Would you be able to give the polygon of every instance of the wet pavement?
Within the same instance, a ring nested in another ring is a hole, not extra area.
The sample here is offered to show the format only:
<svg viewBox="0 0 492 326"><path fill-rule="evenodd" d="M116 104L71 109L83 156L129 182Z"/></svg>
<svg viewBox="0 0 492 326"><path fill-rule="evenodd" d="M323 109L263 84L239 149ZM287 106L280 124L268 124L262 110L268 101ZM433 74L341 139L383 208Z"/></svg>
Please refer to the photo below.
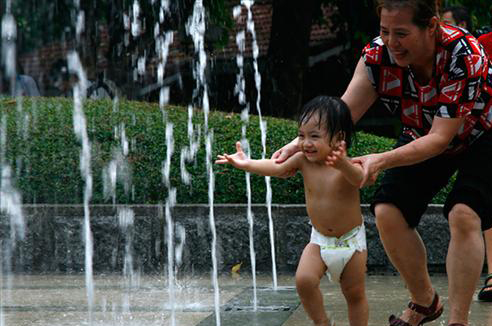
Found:
<svg viewBox="0 0 492 326"><path fill-rule="evenodd" d="M134 326L172 325L201 326L216 325L214 290L209 276L193 277L178 277L174 294L168 292L166 276L147 275L139 277L137 284L130 287L127 280L118 275L97 275L94 281L95 290L93 310L89 315L84 275L16 275L9 278L4 275L0 294L1 304L0 325L31 326L37 325L63 326L89 325L100 326L111 325ZM220 325L247 325L290 326L311 325L300 303L295 291L293 275L282 275L278 277L278 290L272 291L272 276L258 276L256 294L257 300L256 310L253 306L254 294L251 277L243 274L232 277L228 275L219 277ZM406 305L408 299L403 285L398 276L386 275L373 275L367 277L367 291L370 308L370 325L379 326L388 324L387 319L390 314L400 312ZM335 320L338 326L348 326L346 305L338 287L324 279L322 283L326 309ZM470 325L481 326L492 325L492 303L484 303L477 301L475 296L470 313ZM447 325L447 280L445 275L435 275L431 278L445 305L444 315L437 321L426 325Z"/></svg>

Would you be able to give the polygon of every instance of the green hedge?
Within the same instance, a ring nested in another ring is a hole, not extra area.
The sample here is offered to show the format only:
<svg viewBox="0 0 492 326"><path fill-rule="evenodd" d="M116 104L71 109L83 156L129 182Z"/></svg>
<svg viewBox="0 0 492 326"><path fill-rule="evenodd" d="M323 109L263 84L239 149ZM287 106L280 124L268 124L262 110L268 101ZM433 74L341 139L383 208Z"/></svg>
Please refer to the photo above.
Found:
<svg viewBox="0 0 492 326"><path fill-rule="evenodd" d="M79 168L80 145L73 132L73 100L61 98L23 98L20 103L13 99L5 98L0 100L0 115L7 120L7 140L6 157L14 172L15 185L21 193L24 203L48 203L69 204L82 203L84 185ZM163 202L167 196L167 188L162 181L162 166L166 153L165 126L163 114L157 105L148 103L124 101L116 103L106 100L87 100L84 106L92 152L93 193L91 203L95 204L112 203L112 198L105 198L103 190L102 170L111 161L113 151L120 142L115 136L115 127L124 123L127 137L132 143L128 157L128 161L132 171L132 191L125 191L123 185L117 185L116 203L130 203L149 204ZM188 164L187 169L192 175L192 185L188 186L182 183L180 173L180 149L188 144L187 127L187 109L179 107L170 107L166 109L167 120L173 123L175 144L171 172L171 185L177 188L177 203L208 203L208 184L205 166L205 150L202 131L201 144L195 162ZM245 174L228 166L214 165L215 177L215 203L246 203ZM235 141L240 139L242 122L240 115L211 112L209 118L209 128L214 130L213 159L218 153L233 152ZM267 143L267 156L296 136L297 122L266 117L268 130ZM273 203L304 203L302 179L299 175L288 179L272 178ZM354 156L389 150L395 141L361 132L349 155ZM257 116L251 116L246 133L251 145L252 157L261 157L261 139ZM252 202L265 203L265 183L263 177L252 176ZM362 190L362 202L368 202L372 195L375 185ZM194 124L203 126L203 112L194 110ZM435 200L442 203L442 194Z"/></svg>

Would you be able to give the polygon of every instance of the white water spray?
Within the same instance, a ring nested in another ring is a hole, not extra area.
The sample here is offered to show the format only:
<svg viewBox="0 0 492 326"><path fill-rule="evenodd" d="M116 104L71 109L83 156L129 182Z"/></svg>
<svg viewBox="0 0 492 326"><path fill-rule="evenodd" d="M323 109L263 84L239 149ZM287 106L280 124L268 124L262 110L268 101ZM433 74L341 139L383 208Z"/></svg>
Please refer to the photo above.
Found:
<svg viewBox="0 0 492 326"><path fill-rule="evenodd" d="M212 279L214 290L214 302L216 321L216 325L220 325L220 297L218 279L217 252L217 237L215 221L214 214L214 198L215 178L213 173L212 158L212 152L213 132L209 132L206 138L206 151L207 169L209 185L208 189L209 199L209 222L211 230L212 236L211 250L212 262L213 266L212 273Z"/></svg>
<svg viewBox="0 0 492 326"><path fill-rule="evenodd" d="M140 274L134 269L133 250L134 226L134 220L135 218L133 210L128 208L120 208L118 211L118 220L121 231L124 235L125 241L125 252L123 266L124 286L126 290L122 301L122 310L126 313L130 313L130 294L131 290L140 284Z"/></svg>
<svg viewBox="0 0 492 326"><path fill-rule="evenodd" d="M120 125L115 127L114 134L115 138L120 142L119 146L113 149L112 159L105 168L104 167L102 172L103 186L103 192L106 199L111 198L114 206L116 203L116 188L118 182L123 185L125 193L128 196L131 186L131 181L132 173L130 165L128 161L129 143L126 134L125 124L121 123Z"/></svg>
<svg viewBox="0 0 492 326"><path fill-rule="evenodd" d="M250 8L254 5L254 0L243 0L243 3L246 7L248 11L248 17L247 26L248 30L251 35L253 51L253 68L255 73L256 97L256 112L258 113L258 117L260 121L261 141L261 145L262 149L261 158L264 159L266 155L266 145L267 123L263 119L261 112L261 76L260 71L258 68L258 57L260 53L256 36L255 26L253 18L253 12ZM277 290L277 264L275 256L275 235L272 214L272 188L269 175L265 179L265 183L267 191L266 195L266 199L268 218L268 226L270 237L270 241L272 264L273 290Z"/></svg>
<svg viewBox="0 0 492 326"><path fill-rule="evenodd" d="M242 0L242 4L247 8L247 31L251 34L252 42L253 65L254 71L256 91L257 91L256 108L258 114L261 134L262 154L262 159L264 159L266 155L266 145L267 123L263 120L260 103L261 103L261 75L259 71L258 64L259 49L256 34L252 11L252 7L254 3L254 0ZM272 194L271 183L271 178L266 175L265 182L267 191L266 196L267 211L269 223L269 230L271 250L272 266L273 288L275 291L277 288L277 280L276 261L275 248L274 227L271 209Z"/></svg>
<svg viewBox="0 0 492 326"><path fill-rule="evenodd" d="M6 10L4 15L2 18L1 32L2 40L2 55L1 59L5 74L10 85L10 92L13 96L15 92L15 85L17 72L16 71L16 49L17 29L17 25L14 17L11 13L11 1L7 0Z"/></svg>
<svg viewBox="0 0 492 326"><path fill-rule="evenodd" d="M202 107L204 114L204 125L206 156L206 164L209 186L208 192L209 194L209 222L212 235L211 252L213 269L212 270L212 279L214 290L214 300L216 324L220 326L220 303L217 264L217 239L214 212L214 195L215 181L212 162L212 153L213 131L209 129L208 123L209 107L208 89L205 74L207 62L206 54L204 45L205 41L205 9L203 5L203 0L196 0L194 4L193 14L190 18L187 24L187 33L192 36L194 44L195 54L199 59L195 61L194 70L194 76L197 82L196 88L194 92L194 97L198 98L201 92Z"/></svg>
<svg viewBox="0 0 492 326"><path fill-rule="evenodd" d="M241 119L243 123L242 128L242 135L241 139L242 147L247 157L250 157L250 152L249 143L246 137L246 131L249 120L249 104L246 100L245 91L244 64L245 36L245 31L239 31L236 37L236 43L239 51L236 57L236 62L238 66L239 70L236 81L235 92L238 96L239 104L244 107L241 114ZM245 175L247 198L247 218L249 227L248 231L249 238L250 256L253 291L253 310L257 311L257 298L256 275L256 256L254 246L254 216L252 212L252 209L250 173L246 173ZM241 6L236 6L233 11L233 16L237 19L241 12Z"/></svg>
<svg viewBox="0 0 492 326"><path fill-rule="evenodd" d="M17 241L24 239L26 226L24 216L22 209L22 198L20 193L14 186L12 180L12 169L6 159L7 133L7 117L4 115L1 120L0 127L0 169L1 173L0 186L0 211L8 216L10 221L10 243L13 250Z"/></svg>
<svg viewBox="0 0 492 326"><path fill-rule="evenodd" d="M0 127L0 170L1 174L0 185L0 213L8 216L10 224L10 238L0 242L0 251L1 255L0 260L0 272L1 282L6 281L0 289L0 325L4 326L4 318L3 309L6 299L1 291L2 288L11 289L13 284L12 263L12 259L18 240L24 240L26 226L22 208L22 200L20 192L14 186L12 180L12 170L6 159L7 133L7 120L6 116L2 116ZM6 272L5 278L2 272Z"/></svg>
<svg viewBox="0 0 492 326"><path fill-rule="evenodd" d="M12 263L12 259L18 240L24 240L26 225L22 208L22 198L20 193L14 185L12 168L6 157L7 149L7 116L2 114L0 126L0 214L5 215L9 218L10 226L10 238L0 242L0 278L1 282L0 295L0 326L5 325L5 321L3 308L9 298L4 297L3 288L11 289L13 284ZM2 18L1 27L2 46L1 51L1 62L4 68L5 78L9 83L10 89L10 94L14 97L16 88L16 50L17 28L16 22L14 17L11 13L11 0L6 0L5 13ZM19 119L22 109L22 102L20 98L17 101L17 111ZM20 162L18 159L18 166L21 166ZM4 270L6 274L4 277Z"/></svg>
<svg viewBox="0 0 492 326"><path fill-rule="evenodd" d="M193 108L190 104L188 107L188 114L187 133L189 142L188 146L184 147L181 152L180 161L181 180L187 185L191 185L191 177L190 173L186 169L186 163L192 162L195 158L199 148L200 142L200 128L195 128L192 121L193 117Z"/></svg>
<svg viewBox="0 0 492 326"><path fill-rule="evenodd" d="M82 147L80 157L80 171L85 183L83 204L84 206L84 227L85 261L85 270L86 292L88 301L89 319L89 323L92 324L92 314L94 303L93 264L93 242L90 221L90 210L89 205L92 195L93 180L91 168L91 145L88 138L86 118L83 109L83 101L86 97L87 85L88 84L85 72L80 61L78 54L75 52L70 52L67 58L69 71L76 74L78 78L78 82L74 85L73 90L74 107L73 118L74 131L77 138L81 143Z"/></svg>
<svg viewBox="0 0 492 326"><path fill-rule="evenodd" d="M176 326L175 300L176 302L175 285L174 256L175 255L174 248L174 222L172 218L171 211L176 203L176 189L170 186L170 173L171 161L174 150L173 129L173 124L168 122L166 125L166 158L163 164L162 172L163 178L163 182L165 183L168 190L168 197L165 206L165 215L167 235L167 246L168 262L167 266L168 282L168 296L171 313L171 326Z"/></svg>

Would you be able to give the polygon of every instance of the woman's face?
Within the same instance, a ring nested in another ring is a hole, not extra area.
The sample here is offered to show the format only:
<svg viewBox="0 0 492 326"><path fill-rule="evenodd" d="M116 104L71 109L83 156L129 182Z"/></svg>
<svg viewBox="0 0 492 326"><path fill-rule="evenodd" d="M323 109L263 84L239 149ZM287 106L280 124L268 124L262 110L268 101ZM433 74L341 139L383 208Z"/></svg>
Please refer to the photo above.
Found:
<svg viewBox="0 0 492 326"><path fill-rule="evenodd" d="M412 8L397 8L390 10L382 8L380 18L380 35L383 41L393 56L397 64L402 67L410 65L426 65L433 62L435 39L435 32L438 27L437 21L437 17L433 18L430 25L424 29L420 28L412 22L413 12Z"/></svg>

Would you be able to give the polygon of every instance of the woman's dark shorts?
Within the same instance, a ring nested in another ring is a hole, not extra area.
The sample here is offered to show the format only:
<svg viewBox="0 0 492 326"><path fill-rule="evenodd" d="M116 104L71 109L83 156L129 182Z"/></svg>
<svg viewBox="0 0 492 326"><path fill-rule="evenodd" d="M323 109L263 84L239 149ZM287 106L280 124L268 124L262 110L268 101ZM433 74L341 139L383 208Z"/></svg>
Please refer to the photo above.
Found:
<svg viewBox="0 0 492 326"><path fill-rule="evenodd" d="M428 204L437 193L441 189L447 185L451 176L458 170L456 181L447 197L443 211L446 218L455 204L462 203L473 209L481 219L483 231L492 227L492 130L484 134L465 151L454 155L443 154L412 166L399 167L386 170L382 176L381 185L377 190L371 208L373 214L375 205L379 203L392 203L401 211L409 226L414 228L418 225L422 215L426 209ZM413 140L408 136L402 135L395 146L396 148Z"/></svg>

